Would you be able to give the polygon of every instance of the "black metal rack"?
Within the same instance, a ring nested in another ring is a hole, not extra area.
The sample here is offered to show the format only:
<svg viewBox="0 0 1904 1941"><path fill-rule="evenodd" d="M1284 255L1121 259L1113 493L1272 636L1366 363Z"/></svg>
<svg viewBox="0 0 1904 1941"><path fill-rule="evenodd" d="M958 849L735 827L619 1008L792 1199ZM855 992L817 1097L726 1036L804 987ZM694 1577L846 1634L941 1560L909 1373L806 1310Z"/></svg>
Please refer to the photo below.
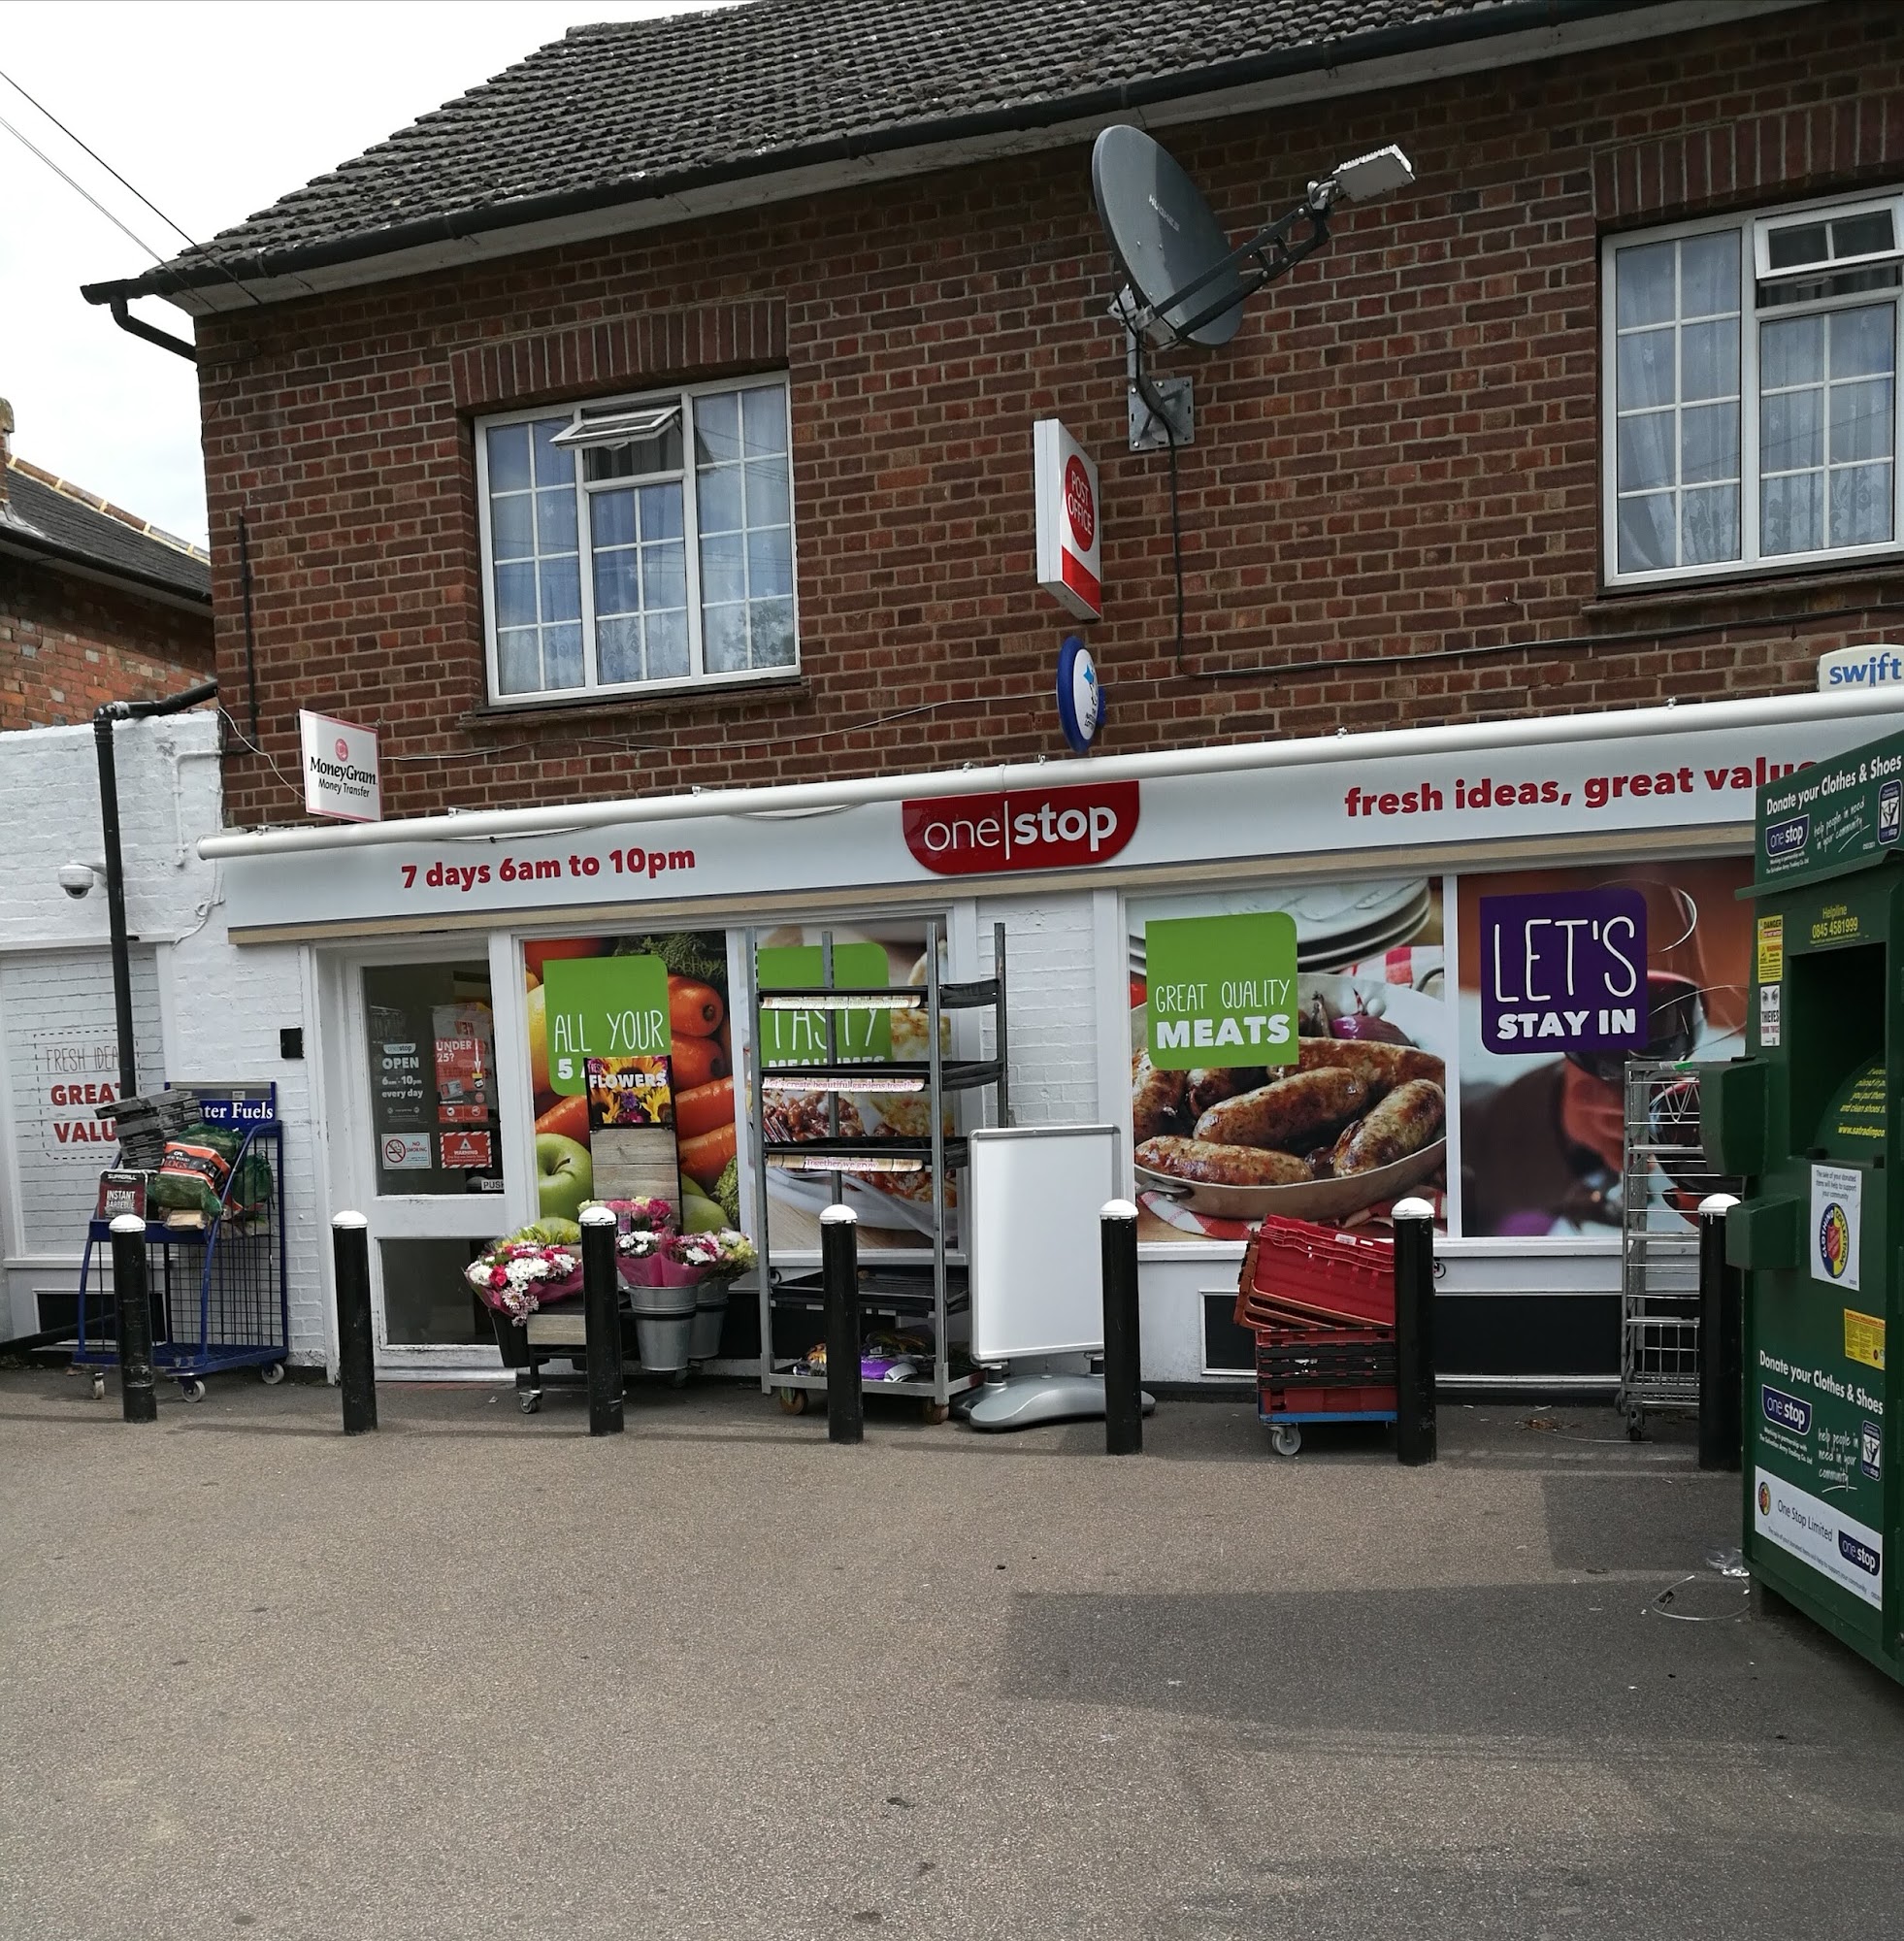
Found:
<svg viewBox="0 0 1904 1941"><path fill-rule="evenodd" d="M863 1381L868 1390L920 1398L929 1415L941 1419L952 1397L977 1384L977 1371L952 1375L947 1317L967 1303L964 1271L948 1261L947 1176L968 1165L968 1142L961 1133L945 1131L946 1099L996 1089L998 1122L1009 1123L1006 967L1002 924L993 928L993 975L955 982L938 975L946 926L936 917L926 922L925 985L901 989L839 985L833 980L833 933L821 936L822 983L763 991L752 975L749 1118L758 1267L762 1392L779 1392L784 1405L803 1408L807 1393L825 1391L826 1378L774 1352L774 1306L818 1309L823 1302L818 1269L775 1270L770 1239L769 1170L775 1167L830 1178L836 1201L849 1172L887 1170L928 1171L931 1181L930 1268L884 1263L861 1270L863 1311L932 1319L933 1367L931 1378ZM928 1047L926 1059L838 1060L835 1021L843 1010L910 1009L924 1014ZM856 1091L904 1093L928 1102L930 1132L924 1135L841 1135L837 1095ZM814 1062L765 1063L762 1016L765 1008L818 1011L826 1017L826 1059ZM828 1094L828 1135L802 1140L771 1139L767 1126L769 1089L778 1078L782 1088ZM948 1056L941 1023L952 1011L986 1010L993 1012L994 1039L988 1056ZM747 933L748 964L759 965L759 935Z"/></svg>
<svg viewBox="0 0 1904 1941"><path fill-rule="evenodd" d="M288 1343L288 1304L281 1129L275 1082L248 1084L196 1084L179 1089L193 1094L203 1122L242 1135L240 1148L225 1183L220 1212L199 1229L170 1227L163 1218L147 1218L146 1240L155 1372L176 1378L186 1400L202 1399L205 1374L231 1367L257 1366L268 1384L282 1380ZM94 1393L103 1394L106 1369L117 1364L116 1311L112 1283L111 1221L91 1219L81 1272L74 1365L92 1368ZM230 1205L230 1194L258 1153L265 1157L271 1183L263 1204L249 1208Z"/></svg>

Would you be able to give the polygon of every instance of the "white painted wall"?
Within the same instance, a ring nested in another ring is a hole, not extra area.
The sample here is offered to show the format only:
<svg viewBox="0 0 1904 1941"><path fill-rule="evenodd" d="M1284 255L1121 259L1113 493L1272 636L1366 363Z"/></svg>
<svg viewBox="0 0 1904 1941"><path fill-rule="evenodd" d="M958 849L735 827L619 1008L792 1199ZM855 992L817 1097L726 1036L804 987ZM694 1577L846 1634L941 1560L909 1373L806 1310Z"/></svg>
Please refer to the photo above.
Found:
<svg viewBox="0 0 1904 1941"><path fill-rule="evenodd" d="M1097 1031L1097 967L1092 896L1088 893L1047 894L979 900L976 908L976 962L989 969L993 924L1003 922L1006 937L1010 1095L1014 1124L1028 1126L1099 1122L1100 1114L1095 1057Z"/></svg>
<svg viewBox="0 0 1904 1941"><path fill-rule="evenodd" d="M327 1337L318 1270L321 1234L313 1194L316 1155L308 1064L279 1057L279 1026L310 1027L301 954L296 947L236 950L225 933L218 868L197 858L196 841L219 827L218 725L214 714L194 712L117 725L115 749L128 927L152 976L134 970L142 1081L275 1080L284 1124L294 1360L323 1362ZM82 899L69 898L55 879L60 864L103 860L94 732L85 726L0 735L0 1066L17 1072L54 1024L77 1044L116 1043L111 988L109 921L103 884ZM19 1213L22 1166L30 1179L46 1129L16 1109L10 1087L0 1101L0 1238L6 1252L0 1337L36 1330L35 1288L74 1283L84 1243L83 1226L76 1226L69 1250L49 1249L42 1234L25 1246Z"/></svg>

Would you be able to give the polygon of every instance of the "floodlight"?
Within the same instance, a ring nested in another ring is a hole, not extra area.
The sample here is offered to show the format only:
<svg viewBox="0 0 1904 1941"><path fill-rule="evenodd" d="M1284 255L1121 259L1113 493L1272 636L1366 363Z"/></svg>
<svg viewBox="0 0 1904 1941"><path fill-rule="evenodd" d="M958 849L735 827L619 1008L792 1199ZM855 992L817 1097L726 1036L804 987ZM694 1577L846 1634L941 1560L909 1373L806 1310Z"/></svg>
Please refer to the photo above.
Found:
<svg viewBox="0 0 1904 1941"><path fill-rule="evenodd" d="M1353 200L1370 200L1413 184L1415 174L1406 154L1397 146L1391 145L1340 164L1325 181L1311 186L1311 200L1339 193Z"/></svg>

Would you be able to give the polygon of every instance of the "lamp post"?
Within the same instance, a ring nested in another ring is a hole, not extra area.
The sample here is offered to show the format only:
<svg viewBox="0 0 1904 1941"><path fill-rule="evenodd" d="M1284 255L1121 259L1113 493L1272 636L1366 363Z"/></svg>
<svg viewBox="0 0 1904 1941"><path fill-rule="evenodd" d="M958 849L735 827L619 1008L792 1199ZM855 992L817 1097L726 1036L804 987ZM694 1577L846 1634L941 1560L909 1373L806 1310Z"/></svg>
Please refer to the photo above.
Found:
<svg viewBox="0 0 1904 1941"><path fill-rule="evenodd" d="M137 1096L139 1086L120 836L115 739L116 722L180 712L216 696L218 687L215 677L170 697L149 701L107 703L96 710L93 720L100 792L104 851L103 870L108 902L121 1099ZM71 864L59 872L64 886Z"/></svg>

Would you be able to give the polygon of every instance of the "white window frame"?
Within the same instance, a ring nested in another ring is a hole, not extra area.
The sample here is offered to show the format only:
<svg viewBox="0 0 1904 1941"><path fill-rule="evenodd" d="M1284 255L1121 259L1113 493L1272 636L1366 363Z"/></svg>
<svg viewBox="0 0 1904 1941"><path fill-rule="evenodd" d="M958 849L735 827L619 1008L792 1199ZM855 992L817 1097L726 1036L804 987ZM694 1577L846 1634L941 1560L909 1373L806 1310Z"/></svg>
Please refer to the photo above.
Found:
<svg viewBox="0 0 1904 1941"><path fill-rule="evenodd" d="M474 420L487 706L500 709L579 706L607 699L625 700L789 681L801 676L798 523L794 503L790 380L784 372L768 372L660 389L485 414ZM486 434L494 427L545 421L567 412L578 430L583 422L671 405L677 406L682 446L681 468L629 478L586 480L581 460L588 447L610 441L578 437L567 447L574 457L584 682L577 686L504 693L500 686ZM786 432L794 657L784 665L713 674L705 671L694 404L699 398L776 387L781 397ZM677 480L681 481L689 674L670 679L608 683L597 681L591 493Z"/></svg>
<svg viewBox="0 0 1904 1941"><path fill-rule="evenodd" d="M1768 273L1759 267L1769 230L1825 214L1849 215L1890 208L1900 244L1904 244L1904 192L1818 198L1608 236L1601 243L1600 338L1601 396L1599 449L1603 584L1610 588L1666 587L1723 578L1759 578L1833 566L1855 566L1904 556L1904 289L1859 291L1761 311L1757 303L1757 283L1793 281L1855 271L1890 258L1864 256L1802 272ZM1741 552L1739 559L1637 572L1621 572L1618 557L1618 444L1616 255L1621 249L1729 231L1738 234L1741 283L1739 359ZM1865 545L1759 556L1759 433L1758 325L1762 320L1867 307L1888 301L1893 305L1893 342L1892 539Z"/></svg>

